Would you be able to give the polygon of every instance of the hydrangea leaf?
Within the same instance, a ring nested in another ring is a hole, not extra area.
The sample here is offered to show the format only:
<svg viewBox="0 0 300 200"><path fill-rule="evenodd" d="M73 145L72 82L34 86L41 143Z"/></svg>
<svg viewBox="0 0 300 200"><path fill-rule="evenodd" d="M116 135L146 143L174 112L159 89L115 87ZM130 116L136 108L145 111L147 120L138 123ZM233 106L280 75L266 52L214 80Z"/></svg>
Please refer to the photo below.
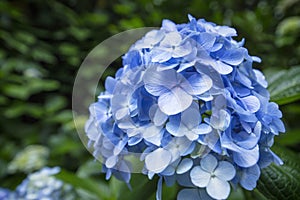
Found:
<svg viewBox="0 0 300 200"><path fill-rule="evenodd" d="M281 157L285 165L279 166L273 164L266 168L261 171L261 175L257 185L257 189L265 196L270 200L285 199L298 199L300 195L300 167L299 156L296 154L283 147L273 148L276 153Z"/></svg>
<svg viewBox="0 0 300 200"><path fill-rule="evenodd" d="M274 101L280 105L281 105L296 101L300 99L300 78L299 80L300 72L300 66L294 66L287 70L278 70L270 69L265 71L265 74L269 84L268 89L270 93L271 97L271 100Z"/></svg>

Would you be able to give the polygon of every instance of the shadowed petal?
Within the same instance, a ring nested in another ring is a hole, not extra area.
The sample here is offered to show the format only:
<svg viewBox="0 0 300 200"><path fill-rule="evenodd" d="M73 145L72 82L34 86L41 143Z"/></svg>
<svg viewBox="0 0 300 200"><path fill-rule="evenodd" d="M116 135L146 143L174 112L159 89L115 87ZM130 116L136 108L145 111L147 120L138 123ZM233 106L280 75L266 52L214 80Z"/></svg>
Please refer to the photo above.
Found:
<svg viewBox="0 0 300 200"><path fill-rule="evenodd" d="M218 162L216 158L212 155L210 154L209 153L206 157L202 158L200 162L202 169L203 169L210 173L214 171L217 166Z"/></svg>
<svg viewBox="0 0 300 200"><path fill-rule="evenodd" d="M178 174L182 174L186 172L191 169L191 168L193 165L193 161L191 159L185 158L184 158L178 166L176 170L177 175Z"/></svg>

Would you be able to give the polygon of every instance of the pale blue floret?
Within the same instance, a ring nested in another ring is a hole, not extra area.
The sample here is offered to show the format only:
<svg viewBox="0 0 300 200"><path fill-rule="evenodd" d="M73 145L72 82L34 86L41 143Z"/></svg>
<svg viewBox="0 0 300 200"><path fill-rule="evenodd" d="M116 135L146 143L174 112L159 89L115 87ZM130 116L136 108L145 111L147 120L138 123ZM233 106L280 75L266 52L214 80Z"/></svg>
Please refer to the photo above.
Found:
<svg viewBox="0 0 300 200"><path fill-rule="evenodd" d="M197 186L201 188L206 188L207 193L212 197L218 199L225 199L229 196L230 190L230 186L228 182L233 179L236 173L234 166L230 163L226 161L222 161L218 162L218 161L213 155L209 154L200 161L200 166L196 166L191 170L190 174L192 183Z"/></svg>

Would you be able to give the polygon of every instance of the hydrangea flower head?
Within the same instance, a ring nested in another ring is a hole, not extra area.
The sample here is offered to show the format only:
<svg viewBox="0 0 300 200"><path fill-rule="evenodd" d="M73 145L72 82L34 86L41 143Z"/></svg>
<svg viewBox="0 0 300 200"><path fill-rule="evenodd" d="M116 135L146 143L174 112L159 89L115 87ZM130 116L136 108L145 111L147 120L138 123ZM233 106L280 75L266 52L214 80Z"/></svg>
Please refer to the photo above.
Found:
<svg viewBox="0 0 300 200"><path fill-rule="evenodd" d="M113 175L129 184L131 173L142 172L151 179L156 175L160 177L158 182L157 199L161 199L161 186L164 179L169 186L175 183L188 188L178 192L178 199L226 199L230 193L230 185L235 186L239 185L248 190L253 190L260 175L260 169L267 166L272 162L282 164L281 160L271 151L274 136L285 131L284 125L280 119L282 115L277 104L269 101L270 97L266 88L267 83L262 73L258 70L252 68L253 62L260 62L260 58L248 55L248 50L243 47L244 41L238 42L232 38L237 35L235 29L225 26L220 26L202 19L197 20L189 15L189 22L185 24L176 24L168 20L164 20L160 29L148 32L144 37L135 43L123 57L123 64L114 77L107 77L105 84L105 91L100 94L97 102L90 105L90 117L86 124L85 129L93 155L103 163L103 168L107 178ZM139 160L142 167L137 169Z"/></svg>
<svg viewBox="0 0 300 200"><path fill-rule="evenodd" d="M71 186L66 184L62 181L55 178L54 175L60 172L60 168L56 167L52 168L45 167L41 169L41 170L28 175L28 177L16 188L15 195L15 199L32 199L36 200L41 199L49 199L53 200L66 199L75 199L74 192Z"/></svg>

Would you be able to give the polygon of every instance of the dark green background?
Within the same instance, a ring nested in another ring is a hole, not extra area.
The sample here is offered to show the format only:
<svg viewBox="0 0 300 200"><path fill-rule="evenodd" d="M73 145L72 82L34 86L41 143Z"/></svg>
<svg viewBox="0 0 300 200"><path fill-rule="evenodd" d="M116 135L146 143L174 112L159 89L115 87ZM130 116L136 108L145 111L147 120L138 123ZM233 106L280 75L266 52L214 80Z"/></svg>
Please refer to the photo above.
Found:
<svg viewBox="0 0 300 200"><path fill-rule="evenodd" d="M109 37L122 31L134 28L149 26L153 27L160 26L163 19L170 19L177 23L188 22L187 13L191 14L197 18L204 18L208 21L231 26L237 29L239 35L237 39L246 38L245 45L248 49L250 54L262 57L263 63L253 66L264 71L271 83L270 88L273 100L280 104L287 133L276 138L275 142L280 152L287 147L297 161L300 148L300 108L299 104L300 90L300 71L298 66L300 62L300 0L262 1L226 0L222 1L210 0L171 1L161 0L148 1L144 0L131 1L127 0L114 1L110 0L87 1L71 0L60 1L48 0L43 1L35 0L14 1L8 0L0 0L0 7L0 149L0 187L15 188L27 174L45 165L52 166L59 166L65 171L58 177L72 183L77 189L84 199L115 199L120 198L120 194L129 199L137 199L146 194L150 199L154 199L153 192L156 186L154 181L150 182L140 176L134 177L132 193L122 184L114 179L108 182L104 182L104 175L99 173L101 169L100 164L93 162L93 158L83 146L74 127L71 108L72 88L76 73L81 63L89 51L98 44ZM17 153L21 152L29 145L38 144L45 147L44 151L49 152L43 154L37 147L35 153L37 158L41 160L41 164L24 169L29 158L25 155L18 164L11 163ZM239 189L231 195L231 199L252 199L264 194L266 198L271 198L267 192L246 192ZM164 199L174 199L178 188L164 188ZM115 70L121 65L120 61L116 61L104 75L113 75ZM299 165L294 164L290 170L299 172ZM262 181L281 182L281 180L268 180L267 176ZM282 73L280 77L276 79L276 74ZM272 187L263 190L277 190ZM282 193L285 186L277 191ZM283 168L288 175L289 169ZM299 191L299 184L294 183ZM86 119L82 119L82 127ZM262 182L259 188L263 186Z"/></svg>

